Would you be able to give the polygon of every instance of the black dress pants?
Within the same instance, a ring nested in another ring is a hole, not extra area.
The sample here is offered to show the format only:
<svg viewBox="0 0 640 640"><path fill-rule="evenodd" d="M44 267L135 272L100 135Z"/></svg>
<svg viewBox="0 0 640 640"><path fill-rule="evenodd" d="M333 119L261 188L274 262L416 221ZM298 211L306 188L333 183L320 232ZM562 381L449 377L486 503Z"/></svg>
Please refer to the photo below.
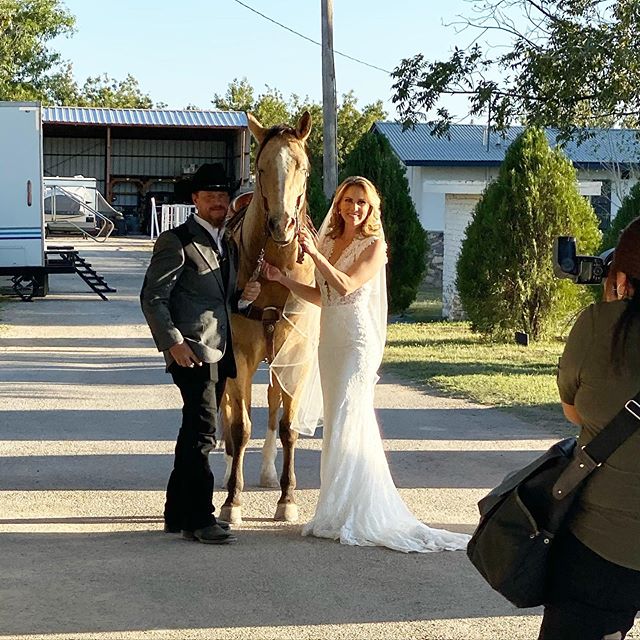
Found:
<svg viewBox="0 0 640 640"><path fill-rule="evenodd" d="M609 562L584 545L568 531L560 536L554 543L551 567L549 603L545 605L543 621L538 640L582 640L623 639L633 625L636 614L640 608L640 572Z"/></svg>
<svg viewBox="0 0 640 640"><path fill-rule="evenodd" d="M178 434L175 450L174 466L167 485L164 519L169 526L192 531L215 523L214 508L212 500L214 481L208 457L216 442L217 411L224 389L225 378L216 381L216 365L206 364L191 368L181 367L174 363L169 370L182 395L183 403L181 428Z"/></svg>

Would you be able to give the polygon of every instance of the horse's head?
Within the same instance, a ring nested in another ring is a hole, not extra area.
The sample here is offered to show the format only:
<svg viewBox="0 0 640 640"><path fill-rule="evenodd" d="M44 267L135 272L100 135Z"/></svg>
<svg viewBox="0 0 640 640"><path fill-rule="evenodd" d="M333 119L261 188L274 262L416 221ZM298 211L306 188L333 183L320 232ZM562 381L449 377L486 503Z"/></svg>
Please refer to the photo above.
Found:
<svg viewBox="0 0 640 640"><path fill-rule="evenodd" d="M256 196L265 213L266 226L271 237L276 243L287 244L293 240L300 225L305 212L306 184L309 173L309 163L305 148L305 142L311 130L311 115L306 111L301 117L295 128L282 125L264 129L253 115L248 114L249 129L259 144L256 160Z"/></svg>

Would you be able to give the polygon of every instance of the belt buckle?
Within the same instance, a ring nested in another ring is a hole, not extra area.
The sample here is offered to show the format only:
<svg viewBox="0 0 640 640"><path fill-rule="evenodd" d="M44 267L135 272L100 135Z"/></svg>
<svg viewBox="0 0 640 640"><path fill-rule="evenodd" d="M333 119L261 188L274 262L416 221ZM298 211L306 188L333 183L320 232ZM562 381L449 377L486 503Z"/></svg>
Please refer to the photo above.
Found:
<svg viewBox="0 0 640 640"><path fill-rule="evenodd" d="M631 398L625 405L625 409L631 413L636 419L640 420L640 403ZM632 404L633 406L635 408L632 408Z"/></svg>

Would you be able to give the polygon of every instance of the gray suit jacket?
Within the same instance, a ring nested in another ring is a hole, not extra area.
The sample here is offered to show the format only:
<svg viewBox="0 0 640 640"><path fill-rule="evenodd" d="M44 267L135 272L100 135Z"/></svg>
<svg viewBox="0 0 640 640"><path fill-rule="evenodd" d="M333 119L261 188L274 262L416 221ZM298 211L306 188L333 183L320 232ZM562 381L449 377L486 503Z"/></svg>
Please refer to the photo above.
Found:
<svg viewBox="0 0 640 640"><path fill-rule="evenodd" d="M237 310L238 295L236 291L237 269L237 250L234 242L225 239L225 258L228 262L228 276L224 282L219 260L208 233L192 217L175 229L164 232L157 239L140 295L142 309L158 350L163 352L168 368L174 360L167 349L184 339L204 363L219 363L224 358L225 370L219 374L234 378L236 373L232 349L230 317L232 311Z"/></svg>

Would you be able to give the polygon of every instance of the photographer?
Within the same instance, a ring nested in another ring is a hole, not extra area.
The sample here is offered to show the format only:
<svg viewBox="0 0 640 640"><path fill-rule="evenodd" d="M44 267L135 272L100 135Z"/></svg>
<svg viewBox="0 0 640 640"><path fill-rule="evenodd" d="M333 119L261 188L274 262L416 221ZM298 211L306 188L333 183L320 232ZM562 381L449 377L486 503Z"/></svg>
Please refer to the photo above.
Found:
<svg viewBox="0 0 640 640"><path fill-rule="evenodd" d="M545 606L539 640L621 640L633 625L636 614L640 609L640 430L627 440L594 474L581 495L567 530L558 536L553 549L548 601ZM636 218L621 234L605 287L605 301L588 306L579 317L571 331L559 364L558 385L564 413L568 420L580 427L579 446L588 443L640 389L640 218Z"/></svg>

